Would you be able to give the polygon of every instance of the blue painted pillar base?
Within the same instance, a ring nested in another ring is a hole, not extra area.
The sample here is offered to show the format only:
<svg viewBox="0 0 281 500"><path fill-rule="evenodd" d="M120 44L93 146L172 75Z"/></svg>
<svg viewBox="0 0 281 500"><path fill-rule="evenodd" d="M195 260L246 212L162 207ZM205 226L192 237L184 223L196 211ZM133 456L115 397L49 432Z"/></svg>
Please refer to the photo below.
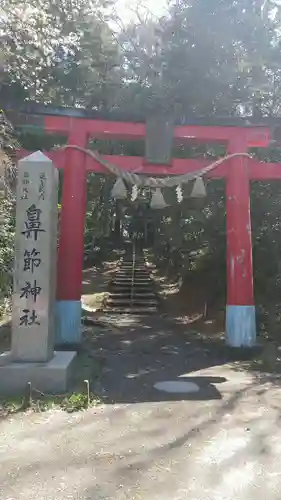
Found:
<svg viewBox="0 0 281 500"><path fill-rule="evenodd" d="M256 344L256 327L255 306L250 306L228 305L226 308L226 342L228 346L233 347L254 347Z"/></svg>
<svg viewBox="0 0 281 500"><path fill-rule="evenodd" d="M55 308L55 345L79 344L81 341L81 334L82 330L81 325L81 301L70 300L66 301L56 301Z"/></svg>

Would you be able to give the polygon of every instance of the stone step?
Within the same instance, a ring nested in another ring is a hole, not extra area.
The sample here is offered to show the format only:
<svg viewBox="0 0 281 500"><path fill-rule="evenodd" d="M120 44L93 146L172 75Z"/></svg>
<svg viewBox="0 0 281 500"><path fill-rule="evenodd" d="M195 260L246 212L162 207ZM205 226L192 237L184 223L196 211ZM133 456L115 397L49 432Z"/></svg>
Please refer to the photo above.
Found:
<svg viewBox="0 0 281 500"><path fill-rule="evenodd" d="M129 269L134 267L136 269L147 270L148 268L144 265L135 264L137 265L133 266L133 264L122 264L118 267L124 269Z"/></svg>
<svg viewBox="0 0 281 500"><path fill-rule="evenodd" d="M110 283L118 281L122 282L127 282L131 284L134 283L144 283L148 282L149 283L153 283L153 281L150 276L146 277L144 276L138 277L140 276L120 275L116 275L110 282Z"/></svg>
<svg viewBox="0 0 281 500"><path fill-rule="evenodd" d="M118 272L123 271L132 271L134 269L135 272L150 272L144 267L137 267L133 268L133 266L120 266L120 267L118 271Z"/></svg>
<svg viewBox="0 0 281 500"><path fill-rule="evenodd" d="M136 264L146 265L146 261L142 259L137 259L134 261L132 260L134 259L125 259L124 261L124 259L120 261L123 264L132 264L133 262Z"/></svg>
<svg viewBox="0 0 281 500"><path fill-rule="evenodd" d="M121 262L128 263L129 263L133 262L133 258L129 257L131 258L125 258L121 259ZM136 258L135 261L135 263L144 263L145 265L146 261L144 258Z"/></svg>
<svg viewBox="0 0 281 500"><path fill-rule="evenodd" d="M118 275L111 281L123 281L121 282L127 281L131 281L133 280L129 277L119 277ZM151 281L150 277L142 278L136 276L134 279L134 281L142 283L143 282L147 282Z"/></svg>
<svg viewBox="0 0 281 500"><path fill-rule="evenodd" d="M121 263L119 267L120 268L133 268L133 267L137 269L143 269L147 270L149 268L146 265L142 264L137 264L133 265L133 263L127 264Z"/></svg>
<svg viewBox="0 0 281 500"><path fill-rule="evenodd" d="M110 290L114 289L112 288L122 291L125 289L131 290L132 288L132 284L131 282L127 283L129 282L112 282L109 286ZM144 283L138 284L135 283L134 287L139 291L145 291L152 290L154 289L152 281L148 283Z"/></svg>
<svg viewBox="0 0 281 500"><path fill-rule="evenodd" d="M123 292L124 288L125 288L131 291L132 289L133 288L137 290L142 289L145 291L149 290L154 290L152 284L150 283L144 283L138 284L140 283L135 283L133 286L131 282L117 282L112 285L123 286ZM112 290L112 287L110 287L110 290Z"/></svg>
<svg viewBox="0 0 281 500"><path fill-rule="evenodd" d="M131 297L131 289L111 289L110 291L110 295L116 294L122 294L122 296L127 296ZM134 290L134 295L136 296L143 296L144 293L148 293L146 294L155 296L152 289L144 289L146 290L141 290L140 295L139 294L139 290Z"/></svg>
<svg viewBox="0 0 281 500"><path fill-rule="evenodd" d="M155 294L152 292L140 292L135 290L133 294L133 297L136 299L151 299L155 298ZM131 291L125 292L127 291L124 291L120 292L116 292L110 293L109 298L117 299L120 298L131 298L132 294L131 295Z"/></svg>
<svg viewBox="0 0 281 500"><path fill-rule="evenodd" d="M112 285L123 286L130 290L133 288L137 289L135 290L143 289L147 291L148 287L150 289L148 290L153 290L153 287L151 283L135 283L133 286L131 282L116 282ZM110 290L112 289L111 287Z"/></svg>
<svg viewBox="0 0 281 500"><path fill-rule="evenodd" d="M122 270L118 271L115 275L115 277L118 277L122 275L126 275L132 276L134 273L134 276L143 277L151 277L150 273L148 273L141 271L142 272L136 271L135 272L131 269L127 269L129 270Z"/></svg>
<svg viewBox="0 0 281 500"><path fill-rule="evenodd" d="M133 262L122 262L121 261L120 266L125 267L131 267L135 266L133 267L147 268L146 264L144 263L137 262L133 264Z"/></svg>
<svg viewBox="0 0 281 500"><path fill-rule="evenodd" d="M133 271L137 273L145 273L150 274L149 270L145 268L133 268L132 266L128 267L125 267L121 266L119 270L116 272L131 272Z"/></svg>
<svg viewBox="0 0 281 500"><path fill-rule="evenodd" d="M133 265L133 263L129 264L127 264L121 263L119 267L131 268L133 267L143 269L148 269L148 267L144 264L137 264Z"/></svg>
<svg viewBox="0 0 281 500"><path fill-rule="evenodd" d="M117 314L125 314L136 315L140 314L140 315L156 313L159 311L156 307L152 307L138 308L140 307L124 308L111 307L109 308L104 308L103 311L104 313Z"/></svg>
<svg viewBox="0 0 281 500"><path fill-rule="evenodd" d="M133 282L135 284L141 284L139 285L146 284L150 284L154 283L152 279L150 278L142 278L134 277L134 279L130 277L120 277L120 278L117 276L111 280L110 283L114 283L118 282L122 284L126 284L126 283L131 286Z"/></svg>
<svg viewBox="0 0 281 500"><path fill-rule="evenodd" d="M123 272L119 272L116 276L116 278L120 278L118 277L125 278L123 277L132 278L136 278L145 279L149 279L151 278L149 274L144 273L138 274L140 273Z"/></svg>
<svg viewBox="0 0 281 500"><path fill-rule="evenodd" d="M106 302L108 306L109 305L127 306L129 307L134 304L134 305L141 306L156 306L158 303L156 299L152 299L142 298L139 299L134 297L131 299L124 298L112 298L109 296Z"/></svg>
<svg viewBox="0 0 281 500"><path fill-rule="evenodd" d="M126 262L122 262L121 261L120 266L125 267L132 267L147 268L146 264L144 263L137 262L133 264L133 262L129 262L125 263Z"/></svg>
<svg viewBox="0 0 281 500"><path fill-rule="evenodd" d="M144 297L134 296L133 296L132 300L129 295L126 295L122 296L117 296L119 297L113 296L109 296L107 299L106 304L113 304L113 302L123 303L127 302L129 306L131 302L131 299L133 303L136 303L142 305L149 305L150 303L154 305L158 305L158 301L156 300L155 296L151 295L150 297Z"/></svg>

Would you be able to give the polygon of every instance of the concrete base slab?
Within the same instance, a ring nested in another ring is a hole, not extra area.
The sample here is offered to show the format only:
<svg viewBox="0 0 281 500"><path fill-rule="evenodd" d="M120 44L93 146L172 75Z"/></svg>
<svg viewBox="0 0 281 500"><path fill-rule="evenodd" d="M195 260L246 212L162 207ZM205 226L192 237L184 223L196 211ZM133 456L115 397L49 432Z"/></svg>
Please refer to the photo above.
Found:
<svg viewBox="0 0 281 500"><path fill-rule="evenodd" d="M26 388L29 381L33 387L44 393L57 394L66 392L70 380L72 375L74 361L76 356L76 352L55 352L53 357L49 362L41 363L29 362L31 363L13 362L9 351L0 355L0 395L6 395L22 393Z"/></svg>

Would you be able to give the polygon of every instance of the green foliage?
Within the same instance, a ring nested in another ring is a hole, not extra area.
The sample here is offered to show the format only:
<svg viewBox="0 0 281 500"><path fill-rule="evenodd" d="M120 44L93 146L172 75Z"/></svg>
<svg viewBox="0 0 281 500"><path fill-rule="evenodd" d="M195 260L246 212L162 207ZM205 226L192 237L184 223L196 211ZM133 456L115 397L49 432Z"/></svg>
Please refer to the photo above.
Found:
<svg viewBox="0 0 281 500"><path fill-rule="evenodd" d="M36 412L44 412L53 409L59 408L69 413L85 410L90 406L96 406L102 402L100 400L96 395L90 394L90 400L87 394L78 392L74 392L64 397L60 396L42 396L38 395L30 399L22 396L17 396L6 399L0 399L0 416L6 416L28 410Z"/></svg>
<svg viewBox="0 0 281 500"><path fill-rule="evenodd" d="M15 171L10 155L16 143L10 125L7 121L5 115L1 112L0 121L1 119L0 146L0 164L2 191L3 189L3 181L5 180L4 192L0 192L0 315L6 312L10 306L9 298L12 290L13 264L15 225L13 188Z"/></svg>
<svg viewBox="0 0 281 500"><path fill-rule="evenodd" d="M79 0L29 1L28 3L16 0L2 0L0 11L2 22L0 30L0 35L5 56L5 71L2 86L1 96L2 102L12 101L14 104L31 99L59 105L63 104L72 106L79 105L94 107L106 107L110 99L110 93L117 82L115 73L118 48L106 23L107 18L106 9L110 3L105 0L91 1Z"/></svg>
<svg viewBox="0 0 281 500"><path fill-rule="evenodd" d="M87 204L86 215L85 238L85 246L90 249L90 252L95 253L95 249L101 251L103 257L105 257L105 245L107 240L111 233L112 225L112 220L114 212L114 208L115 204L110 195L114 180L110 177L106 177L93 174L89 174L87 180Z"/></svg>
<svg viewBox="0 0 281 500"><path fill-rule="evenodd" d="M249 0L230 1L226 0L185 0L170 3L169 14L158 21L148 20L131 25L122 35L126 49L124 59L134 86L128 89L128 94L135 89L139 107L161 106L172 110L177 117L196 115L231 114L260 111L270 114L275 113L279 108L280 71L279 24L276 16L273 20L271 9L263 16L260 7L260 2ZM142 91L143 99L138 98ZM275 6L278 12L281 7Z"/></svg>
<svg viewBox="0 0 281 500"><path fill-rule="evenodd" d="M87 395L82 393L75 393L70 396L70 397L65 399L62 404L62 405L67 412L70 413L84 409L86 409L88 405L88 402Z"/></svg>
<svg viewBox="0 0 281 500"><path fill-rule="evenodd" d="M6 305L5 298L10 296L12 286L13 267L14 251L14 230L15 226L14 213L14 206L12 202L8 200L2 199L0 202L0 217L1 221L0 230L0 313L1 311L1 306Z"/></svg>

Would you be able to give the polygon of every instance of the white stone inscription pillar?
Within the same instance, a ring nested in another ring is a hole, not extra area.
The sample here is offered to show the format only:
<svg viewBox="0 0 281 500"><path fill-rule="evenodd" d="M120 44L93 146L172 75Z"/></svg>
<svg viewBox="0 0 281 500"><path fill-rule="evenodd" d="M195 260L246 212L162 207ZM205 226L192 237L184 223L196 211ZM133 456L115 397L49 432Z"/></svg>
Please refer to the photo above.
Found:
<svg viewBox="0 0 281 500"><path fill-rule="evenodd" d="M15 261L12 324L12 341L11 354L13 361L22 362L47 362L54 356L54 310L55 286L57 207L58 177L57 172L49 158L38 151L19 161L18 173L16 220Z"/></svg>

